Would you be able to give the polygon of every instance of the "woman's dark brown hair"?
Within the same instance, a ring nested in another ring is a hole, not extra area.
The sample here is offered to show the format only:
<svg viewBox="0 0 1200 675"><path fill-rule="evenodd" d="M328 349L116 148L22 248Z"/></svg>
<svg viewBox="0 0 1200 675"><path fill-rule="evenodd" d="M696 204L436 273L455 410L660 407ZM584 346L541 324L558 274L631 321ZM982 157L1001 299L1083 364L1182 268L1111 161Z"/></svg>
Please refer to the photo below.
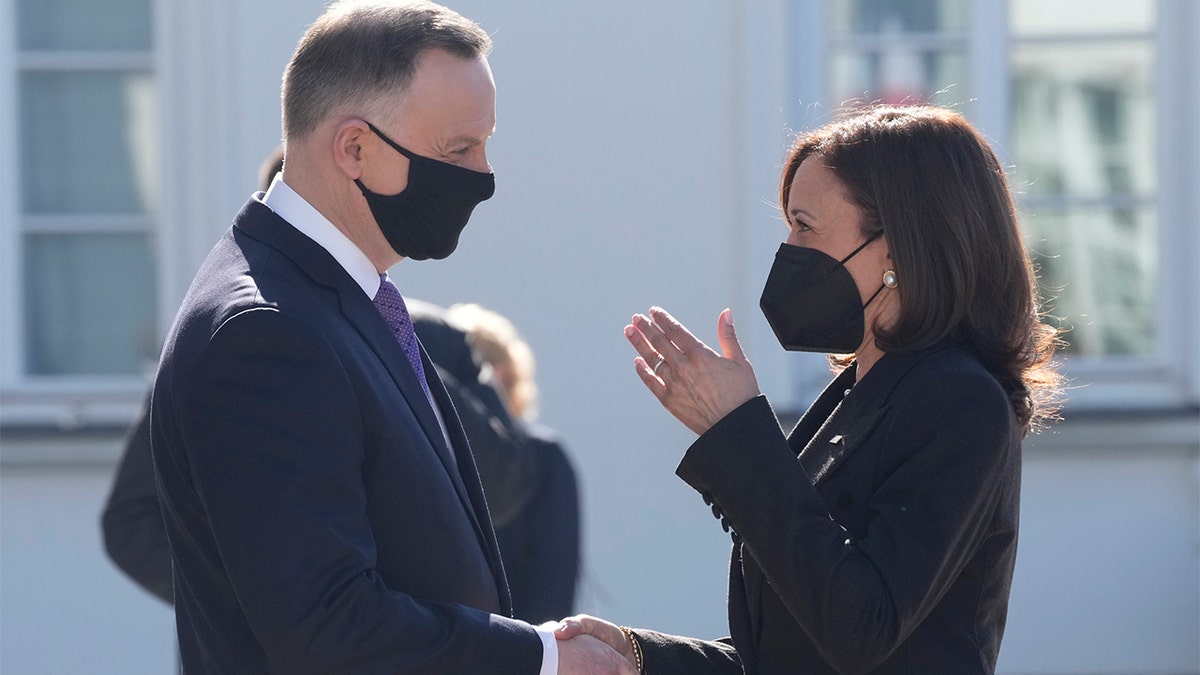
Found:
<svg viewBox="0 0 1200 675"><path fill-rule="evenodd" d="M782 178L780 196L784 212L795 171L806 158L815 157L835 173L861 212L864 237L882 230L899 283L900 314L893 326L875 327L876 344L885 352L915 351L947 338L978 358L1006 389L1020 423L1026 429L1056 415L1061 395L1061 381L1052 358L1059 341L1057 330L1042 321L1033 271L1019 231L1015 210L1002 167L984 138L957 112L929 106L880 106L853 113L798 138L790 151Z"/></svg>

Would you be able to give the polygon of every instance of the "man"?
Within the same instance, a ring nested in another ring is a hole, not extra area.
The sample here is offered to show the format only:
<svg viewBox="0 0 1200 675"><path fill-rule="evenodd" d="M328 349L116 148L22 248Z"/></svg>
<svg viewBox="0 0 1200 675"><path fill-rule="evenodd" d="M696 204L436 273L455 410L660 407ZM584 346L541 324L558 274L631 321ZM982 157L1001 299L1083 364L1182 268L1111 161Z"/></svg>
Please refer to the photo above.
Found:
<svg viewBox="0 0 1200 675"><path fill-rule="evenodd" d="M552 634L511 619L506 582L472 456L445 390L414 335L402 299L385 272L402 259L449 256L474 205L490 196L494 185L484 150L495 124L495 90L486 56L491 41L477 25L436 4L375 1L335 3L305 34L285 71L283 89L285 171L263 198L249 201L198 272L166 341L154 389L151 413L152 452L175 570L174 591L182 663L186 672L381 673L633 673L632 667L597 641L555 643Z"/></svg>

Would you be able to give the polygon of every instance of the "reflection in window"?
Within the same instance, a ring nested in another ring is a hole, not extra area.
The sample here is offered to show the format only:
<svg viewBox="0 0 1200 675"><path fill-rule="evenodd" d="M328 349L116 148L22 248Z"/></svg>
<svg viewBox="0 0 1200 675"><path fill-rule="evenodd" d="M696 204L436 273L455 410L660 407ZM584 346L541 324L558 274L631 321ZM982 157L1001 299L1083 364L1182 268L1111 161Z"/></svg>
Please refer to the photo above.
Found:
<svg viewBox="0 0 1200 675"><path fill-rule="evenodd" d="M160 190L158 146L158 95L153 72L151 0L16 0L18 151L22 276L12 279L22 285L21 333L25 341L19 355L24 376L139 375L157 352L156 325L157 291L153 234Z"/></svg>
<svg viewBox="0 0 1200 675"><path fill-rule="evenodd" d="M831 74L832 99L837 106L876 103L918 103L934 101L944 105L953 105L968 100L966 44L967 13L963 2L945 0L838 0L831 5Z"/></svg>
<svg viewBox="0 0 1200 675"><path fill-rule="evenodd" d="M1154 185L1154 137L1155 129L1151 46L1140 42L1089 46L1034 45L1019 47L1013 53L1013 146L1017 156L1016 183L1031 194L1043 195L1099 197L1151 193Z"/></svg>
<svg viewBox="0 0 1200 675"><path fill-rule="evenodd" d="M141 373L157 354L154 277L149 235L142 233L128 234L38 234L26 236L25 259L27 372L38 375Z"/></svg>
<svg viewBox="0 0 1200 675"><path fill-rule="evenodd" d="M1096 35L1133 32L1146 33L1154 29L1155 0L1008 0L1010 15L1010 25L1014 34L1021 37L1060 37L1066 35Z"/></svg>
<svg viewBox="0 0 1200 675"><path fill-rule="evenodd" d="M17 0L18 43L22 50L147 50L151 47L151 0Z"/></svg>
<svg viewBox="0 0 1200 675"><path fill-rule="evenodd" d="M1013 184L1021 199L1025 235L1039 267L1041 281L1048 297L1056 298L1051 309L1068 331L1069 352L1089 356L1146 356L1154 350L1158 225L1156 208L1155 137L1154 47L1149 35L1143 38L1103 36L1087 39L1074 34L1068 39L1017 40L1012 53L1012 123L1015 170ZM1143 4L1121 2L1124 9Z"/></svg>
<svg viewBox="0 0 1200 675"><path fill-rule="evenodd" d="M156 158L152 152L156 116L152 77L145 73L101 72L34 72L23 75L20 94L22 139L29 151L22 153L23 205L25 213L112 213L139 214L151 212L158 192Z"/></svg>
<svg viewBox="0 0 1200 675"><path fill-rule="evenodd" d="M1132 208L1068 207L1026 210L1022 219L1044 298L1048 299L1053 319L1066 330L1071 352L1091 356L1147 354L1153 342L1155 273L1157 269L1156 220L1152 207Z"/></svg>
<svg viewBox="0 0 1200 675"><path fill-rule="evenodd" d="M832 28L837 33L883 33L897 30L909 33L961 32L967 28L967 4L959 0L836 0L832 5Z"/></svg>

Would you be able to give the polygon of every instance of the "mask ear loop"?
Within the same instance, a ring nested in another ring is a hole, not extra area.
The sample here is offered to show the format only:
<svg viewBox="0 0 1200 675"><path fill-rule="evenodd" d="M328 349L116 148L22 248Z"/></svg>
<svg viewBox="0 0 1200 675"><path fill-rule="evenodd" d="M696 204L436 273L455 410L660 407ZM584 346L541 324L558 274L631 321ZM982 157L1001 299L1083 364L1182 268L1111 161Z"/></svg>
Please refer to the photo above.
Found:
<svg viewBox="0 0 1200 675"><path fill-rule="evenodd" d="M863 310L865 310L868 305L883 291L886 285L881 285L878 290L877 289L873 295L868 299L866 303L863 304Z"/></svg>
<svg viewBox="0 0 1200 675"><path fill-rule="evenodd" d="M403 147L388 137L384 134L370 122L366 122L369 129L391 147L410 160L417 158L416 154Z"/></svg>
<svg viewBox="0 0 1200 675"><path fill-rule="evenodd" d="M838 263L843 265L868 245L883 234L883 230L879 230L868 238L859 246L853 251ZM868 305L881 293L886 286L884 283L861 307L865 310Z"/></svg>
<svg viewBox="0 0 1200 675"><path fill-rule="evenodd" d="M839 261L839 264L843 265L857 254L868 245L883 234L882 229L866 239L864 242L843 259Z"/></svg>

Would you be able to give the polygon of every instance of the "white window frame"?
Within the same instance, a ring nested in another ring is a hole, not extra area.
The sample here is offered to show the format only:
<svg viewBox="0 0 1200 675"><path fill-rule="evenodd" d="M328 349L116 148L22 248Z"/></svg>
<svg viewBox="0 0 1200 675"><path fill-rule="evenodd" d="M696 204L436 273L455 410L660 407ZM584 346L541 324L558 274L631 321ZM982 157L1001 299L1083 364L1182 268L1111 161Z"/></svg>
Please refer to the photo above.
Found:
<svg viewBox="0 0 1200 675"><path fill-rule="evenodd" d="M24 216L20 210L19 169L20 164L19 77L26 70L113 71L126 70L148 72L154 79L160 102L166 102L161 88L163 71L162 6L170 3L151 0L155 19L153 43L148 53L132 53L116 50L20 53L18 44L16 0L0 0L0 136L13 141L0 152L0 427L67 430L124 427L138 414L148 385L148 373L121 375L36 375L27 373L25 358L24 234L29 233L137 232L149 234L156 253L161 253L163 245L163 216ZM164 265L156 265L159 297L163 296ZM164 124L159 124L159 147L167 133ZM160 106L160 120L170 119ZM162 304L157 308L161 324ZM168 163L163 155L159 167Z"/></svg>
<svg viewBox="0 0 1200 675"><path fill-rule="evenodd" d="M263 155L262 144L275 120L246 120L238 100L246 94L239 89L242 66L237 63L238 14L246 8L234 0L150 0L153 14L152 71L158 97L160 165L163 192L155 218L152 248L156 259L158 337L164 336L197 269L231 219L231 209L244 202L246 181ZM23 366L23 284L17 148L6 146L19 132L16 0L0 0L0 141L7 143L0 151L0 430L31 429L51 432L94 429L124 429L140 412L153 372L127 376L26 376ZM272 8L259 6L251 15L272 16ZM254 159L244 167L244 155Z"/></svg>
<svg viewBox="0 0 1200 675"><path fill-rule="evenodd" d="M1194 55L1194 37L1200 24L1200 4L1187 0L1157 0L1155 29L1156 157L1157 184L1155 197L1159 258L1155 315L1154 353L1144 357L1063 357L1063 370L1069 379L1067 411L1195 409L1200 400L1200 349L1197 345L1200 299L1195 269L1200 258L1200 210L1194 197L1200 166L1200 132L1195 121L1200 118L1200 73ZM1012 134L1009 125L1011 38L1006 0L972 0L967 45L971 98L977 99L970 111L971 120L992 142L1003 162L1011 164L1012 158L1004 155ZM790 6L786 58L791 65L788 119L791 127L798 130L814 127L830 119L828 72L831 47L827 1ZM808 361L789 367L791 382L809 381L822 365ZM803 409L808 403L793 385L787 404Z"/></svg>

